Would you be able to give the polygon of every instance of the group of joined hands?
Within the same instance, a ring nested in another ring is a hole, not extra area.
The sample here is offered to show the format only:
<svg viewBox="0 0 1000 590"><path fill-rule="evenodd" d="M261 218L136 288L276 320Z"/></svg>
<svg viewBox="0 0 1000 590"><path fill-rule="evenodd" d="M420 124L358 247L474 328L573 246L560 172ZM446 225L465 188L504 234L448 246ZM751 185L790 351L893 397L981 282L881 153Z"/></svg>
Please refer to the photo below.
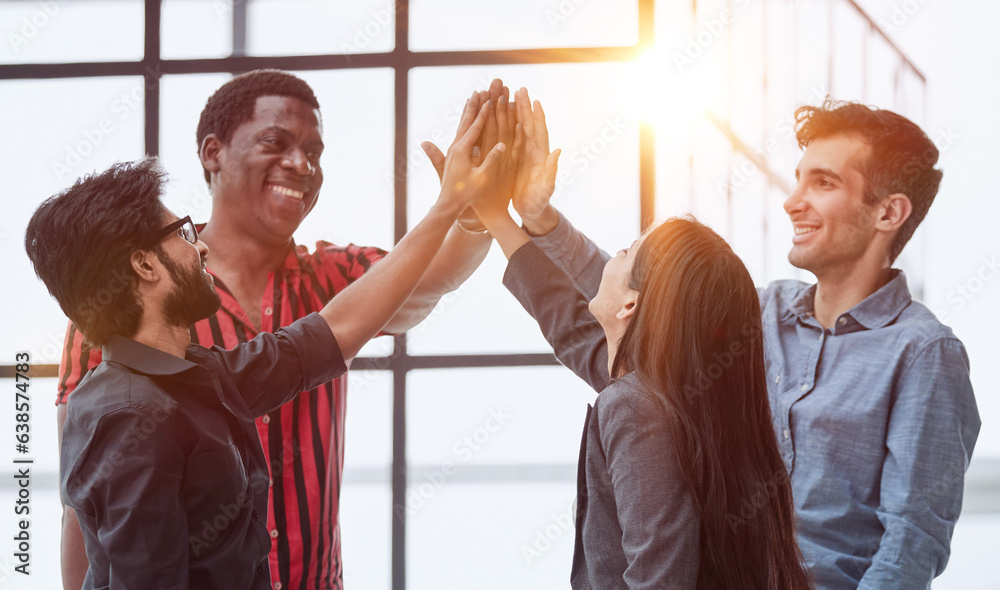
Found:
<svg viewBox="0 0 1000 590"><path fill-rule="evenodd" d="M438 203L451 203L467 207L458 219L460 226L471 231L489 231L500 242L509 257L508 244L515 249L528 239L507 213L511 202L528 232L537 235L546 233L557 223L558 215L548 202L555 189L557 163L561 150L549 151L549 140L544 111L539 101L532 102L525 87L518 90L511 101L509 89L498 79L494 79L488 91L474 91L465 104L454 141L445 155L433 142L426 141L420 144L437 171L442 187ZM506 232L509 236L513 232L523 236L512 243L499 237Z"/></svg>

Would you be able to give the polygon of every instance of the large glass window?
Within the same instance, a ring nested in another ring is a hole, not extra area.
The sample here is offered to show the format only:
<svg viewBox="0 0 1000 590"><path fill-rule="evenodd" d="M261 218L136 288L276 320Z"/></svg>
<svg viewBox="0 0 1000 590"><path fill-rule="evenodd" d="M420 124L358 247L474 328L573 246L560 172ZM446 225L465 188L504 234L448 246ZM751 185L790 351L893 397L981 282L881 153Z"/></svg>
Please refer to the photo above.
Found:
<svg viewBox="0 0 1000 590"><path fill-rule="evenodd" d="M158 154L169 174L167 206L202 223L211 215L212 202L198 158L195 129L206 98L235 73L266 66L292 70L313 86L323 113L325 183L318 204L293 237L311 249L318 240L388 248L422 217L438 194L439 180L419 145L428 138L447 151L465 98L499 76L514 90L524 85L546 107L552 148L562 148L554 205L608 252L632 243L642 227L671 215L692 213L728 239L760 285L779 278L810 278L786 262L791 228L783 208L801 152L795 141L792 114L796 106L821 103L828 94L891 107L921 123L926 105L924 76L854 3L843 0L740 2L512 0L496 6L464 0L147 0L0 2L0 172L8 196L0 223L0 251L12 277L0 298L8 317L0 348L0 384L10 389L14 353L30 351L38 379L32 381L37 473L33 486L34 573L27 586L0 561L0 586L58 588L59 515L54 395L66 319L32 271L23 249L23 232L34 207L84 174L148 153ZM456 292L445 297L427 320L404 336L376 338L363 349L350 374L341 512L345 582L352 589L566 587L572 554L575 477L583 415L596 394L555 361L537 327L500 283L507 260L495 246L480 269ZM923 229L899 261L917 294L924 289ZM964 539L953 547L958 561L978 550ZM986 536L997 527L983 520L971 534ZM999 452L985 436L976 454ZM0 482L0 505L15 488Z"/></svg>

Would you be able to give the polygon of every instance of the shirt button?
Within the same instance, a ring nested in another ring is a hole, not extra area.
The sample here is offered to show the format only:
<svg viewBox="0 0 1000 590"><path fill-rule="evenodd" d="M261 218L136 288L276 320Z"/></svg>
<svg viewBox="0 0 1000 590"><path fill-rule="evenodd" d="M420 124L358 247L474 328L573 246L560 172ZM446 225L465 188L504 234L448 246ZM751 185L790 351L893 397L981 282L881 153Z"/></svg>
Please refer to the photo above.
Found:
<svg viewBox="0 0 1000 590"><path fill-rule="evenodd" d="M272 529L270 532L270 536L273 538L277 538L278 536L278 532L276 529Z"/></svg>
<svg viewBox="0 0 1000 590"><path fill-rule="evenodd" d="M273 586L275 590L281 590L282 586L282 584L280 581L276 581Z"/></svg>
<svg viewBox="0 0 1000 590"><path fill-rule="evenodd" d="M264 424L268 424L270 421L270 417L269 415L265 415L262 417L262 421Z"/></svg>
<svg viewBox="0 0 1000 590"><path fill-rule="evenodd" d="M272 308L269 307L264 309L264 314L267 316L271 316L273 312ZM280 587L280 582L276 583L276 587Z"/></svg>
<svg viewBox="0 0 1000 590"><path fill-rule="evenodd" d="M807 383L802 383L800 387L801 391L803 391L803 392L808 390L809 386Z"/></svg>
<svg viewBox="0 0 1000 590"><path fill-rule="evenodd" d="M271 478L269 478L269 487L272 487L273 485L273 479Z"/></svg>
<svg viewBox="0 0 1000 590"><path fill-rule="evenodd" d="M784 429L783 432L783 436L785 440L789 439L790 435L790 433L788 429Z"/></svg>
<svg viewBox="0 0 1000 590"><path fill-rule="evenodd" d="M775 377L775 382L776 384L780 383L781 374L780 376L780 374Z"/></svg>
<svg viewBox="0 0 1000 590"><path fill-rule="evenodd" d="M847 318L845 317L841 317L840 319L839 317L838 324L841 325L845 325L847 322Z"/></svg>

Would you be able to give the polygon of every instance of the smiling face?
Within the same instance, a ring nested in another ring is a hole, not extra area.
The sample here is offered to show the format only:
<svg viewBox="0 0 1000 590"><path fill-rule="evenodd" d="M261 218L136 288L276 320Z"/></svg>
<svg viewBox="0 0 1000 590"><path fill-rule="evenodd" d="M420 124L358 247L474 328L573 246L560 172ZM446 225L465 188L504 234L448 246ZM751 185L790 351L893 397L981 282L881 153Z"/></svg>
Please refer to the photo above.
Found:
<svg viewBox="0 0 1000 590"><path fill-rule="evenodd" d="M809 144L796 170L797 186L784 204L795 232L788 258L794 266L810 271L819 278L838 271L847 272L866 258L876 259L883 254L883 245L875 240L876 207L864 203L865 178L860 169L870 150L864 140L858 136L841 134L816 139Z"/></svg>
<svg viewBox="0 0 1000 590"><path fill-rule="evenodd" d="M202 159L211 173L211 184L214 201L213 215L227 218L244 234L269 243L286 243L316 203L323 179L320 157L323 150L319 112L295 97L265 96L257 98L253 117L235 130L229 144L222 144L214 135L207 137L202 148Z"/></svg>

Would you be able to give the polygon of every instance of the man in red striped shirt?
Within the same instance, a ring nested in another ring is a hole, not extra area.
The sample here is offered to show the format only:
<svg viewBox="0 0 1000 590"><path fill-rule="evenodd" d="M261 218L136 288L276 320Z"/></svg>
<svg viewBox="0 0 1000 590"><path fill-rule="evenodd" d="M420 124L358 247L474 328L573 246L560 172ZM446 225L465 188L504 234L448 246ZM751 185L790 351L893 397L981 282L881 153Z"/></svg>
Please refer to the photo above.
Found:
<svg viewBox="0 0 1000 590"><path fill-rule="evenodd" d="M309 85L289 73L262 69L235 77L215 92L202 112L197 133L200 158L213 199L211 218L198 232L210 249L207 262L223 305L216 314L191 326L192 343L230 348L263 332L271 332L319 309L382 258L386 252L375 247L337 246L320 240L313 252L293 242L292 235L315 204L324 179L320 159L323 149L319 105ZM273 588L343 588L339 520L339 493L344 457L344 426L347 374L302 394L270 414L257 419L257 427L270 468L268 528L273 543L269 557ZM460 286L480 264L491 246L489 235L468 225L477 222L473 215L460 218L410 299L384 330L388 333L403 332L423 320L444 294ZM101 362L101 348L90 348L72 323L67 331L58 384L58 428L61 436L66 400L85 373ZM78 521L71 508L64 511L61 561L65 588L79 589L88 568ZM497 79L489 90L496 113L487 122L499 129L507 111L507 96ZM459 134L471 124L486 93L473 93L459 124ZM498 134L486 130L480 153L488 153Z"/></svg>

